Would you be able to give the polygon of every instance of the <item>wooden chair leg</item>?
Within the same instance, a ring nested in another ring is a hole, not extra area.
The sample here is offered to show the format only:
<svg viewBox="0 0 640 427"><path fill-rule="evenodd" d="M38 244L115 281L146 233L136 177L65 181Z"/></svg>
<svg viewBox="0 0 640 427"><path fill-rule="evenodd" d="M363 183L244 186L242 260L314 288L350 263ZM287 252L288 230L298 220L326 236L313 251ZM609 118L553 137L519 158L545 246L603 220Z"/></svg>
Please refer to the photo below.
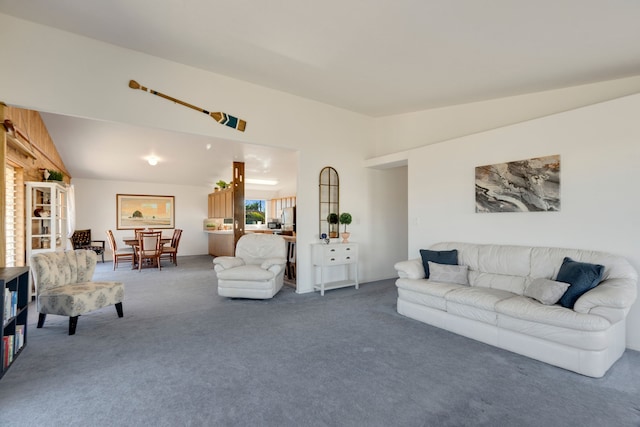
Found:
<svg viewBox="0 0 640 427"><path fill-rule="evenodd" d="M123 309L122 302L118 303L116 303L115 306L118 316L119 317L123 317Z"/></svg>
<svg viewBox="0 0 640 427"><path fill-rule="evenodd" d="M69 335L74 335L75 333L78 320L78 317L80 316L74 316L69 318Z"/></svg>
<svg viewBox="0 0 640 427"><path fill-rule="evenodd" d="M39 317L37 325L37 328L42 328L44 324L46 318L46 314L44 313L39 313Z"/></svg>

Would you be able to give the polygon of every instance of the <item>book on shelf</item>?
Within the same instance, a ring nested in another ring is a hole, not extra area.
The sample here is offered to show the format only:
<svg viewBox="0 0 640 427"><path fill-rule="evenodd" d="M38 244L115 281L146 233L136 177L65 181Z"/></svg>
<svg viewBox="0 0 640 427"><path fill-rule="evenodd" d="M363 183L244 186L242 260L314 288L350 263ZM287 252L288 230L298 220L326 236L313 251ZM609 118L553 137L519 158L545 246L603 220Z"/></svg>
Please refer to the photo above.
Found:
<svg viewBox="0 0 640 427"><path fill-rule="evenodd" d="M17 313L17 292L11 291L7 288L5 288L4 299L4 305L3 303L4 310L3 314L4 324L8 323L9 319L13 318Z"/></svg>
<svg viewBox="0 0 640 427"><path fill-rule="evenodd" d="M3 358L4 364L3 368L6 368L12 363L14 354L14 335L9 335L7 336L3 336L3 349L2 349L4 357Z"/></svg>
<svg viewBox="0 0 640 427"><path fill-rule="evenodd" d="M23 347L24 343L24 337L25 325L16 325L15 332L14 354L17 354L19 350Z"/></svg>

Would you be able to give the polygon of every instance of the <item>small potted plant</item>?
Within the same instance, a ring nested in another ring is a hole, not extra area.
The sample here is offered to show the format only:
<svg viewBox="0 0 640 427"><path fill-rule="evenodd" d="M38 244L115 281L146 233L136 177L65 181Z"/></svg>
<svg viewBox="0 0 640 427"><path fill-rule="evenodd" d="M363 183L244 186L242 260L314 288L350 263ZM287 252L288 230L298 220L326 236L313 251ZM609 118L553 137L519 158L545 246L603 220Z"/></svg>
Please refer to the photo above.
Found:
<svg viewBox="0 0 640 427"><path fill-rule="evenodd" d="M339 222L344 225L344 231L341 235L342 239L342 243L348 243L348 240L350 236L350 234L347 230L347 225L351 224L352 220L352 216L350 213L344 212L340 214L339 218Z"/></svg>
<svg viewBox="0 0 640 427"><path fill-rule="evenodd" d="M44 174L45 178L45 180L50 181L63 181L65 175L61 172L53 170L47 170Z"/></svg>
<svg viewBox="0 0 640 427"><path fill-rule="evenodd" d="M337 238L338 236L338 231L336 230L336 226L339 222L339 217L337 213L330 213L327 217L327 221L330 225L329 237L332 238Z"/></svg>
<svg viewBox="0 0 640 427"><path fill-rule="evenodd" d="M224 180L220 180L215 184L221 189L226 189L229 184L224 181Z"/></svg>

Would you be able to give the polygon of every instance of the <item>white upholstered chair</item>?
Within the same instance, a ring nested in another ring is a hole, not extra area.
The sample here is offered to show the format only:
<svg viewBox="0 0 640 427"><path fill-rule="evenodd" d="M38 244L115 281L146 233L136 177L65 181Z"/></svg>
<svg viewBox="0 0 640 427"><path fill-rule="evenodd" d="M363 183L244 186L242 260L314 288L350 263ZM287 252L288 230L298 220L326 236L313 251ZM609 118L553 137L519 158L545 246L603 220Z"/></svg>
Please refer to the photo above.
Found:
<svg viewBox="0 0 640 427"><path fill-rule="evenodd" d="M74 335L79 315L110 305L115 305L118 316L123 317L122 303L124 296L124 283L112 281L104 281L96 282L92 281L97 261L97 254L92 250L75 250L63 252L58 251L33 254L30 259L30 266L36 289L37 303L37 309L39 313L38 328L43 327L47 313L69 317L69 335Z"/></svg>
<svg viewBox="0 0 640 427"><path fill-rule="evenodd" d="M243 235L236 244L236 257L216 257L213 261L218 281L218 294L222 296L231 297L259 299L270 299L282 288L287 254L286 242L281 236L268 234L256 234Z"/></svg>

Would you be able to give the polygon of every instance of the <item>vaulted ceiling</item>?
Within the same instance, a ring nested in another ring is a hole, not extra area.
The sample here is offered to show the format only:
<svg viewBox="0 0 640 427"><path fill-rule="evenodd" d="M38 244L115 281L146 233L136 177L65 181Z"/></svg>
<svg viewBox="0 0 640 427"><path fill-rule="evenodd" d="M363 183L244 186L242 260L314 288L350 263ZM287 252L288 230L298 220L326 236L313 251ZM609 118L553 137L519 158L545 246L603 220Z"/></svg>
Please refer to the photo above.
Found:
<svg viewBox="0 0 640 427"><path fill-rule="evenodd" d="M259 1L181 0L120 0L102 1L70 0L0 0L0 12L124 47L376 117L640 75L640 2L625 0L489 0L483 1L471 0L326 0L321 2L281 0ZM92 125L95 132L115 132L103 123L80 124L73 119L47 115L45 119L57 144L73 143L73 129ZM92 177L97 172L83 169L67 156L63 145L61 151L73 176ZM252 145L242 151L274 166L280 153L252 152ZM194 143L194 156L208 142Z"/></svg>

